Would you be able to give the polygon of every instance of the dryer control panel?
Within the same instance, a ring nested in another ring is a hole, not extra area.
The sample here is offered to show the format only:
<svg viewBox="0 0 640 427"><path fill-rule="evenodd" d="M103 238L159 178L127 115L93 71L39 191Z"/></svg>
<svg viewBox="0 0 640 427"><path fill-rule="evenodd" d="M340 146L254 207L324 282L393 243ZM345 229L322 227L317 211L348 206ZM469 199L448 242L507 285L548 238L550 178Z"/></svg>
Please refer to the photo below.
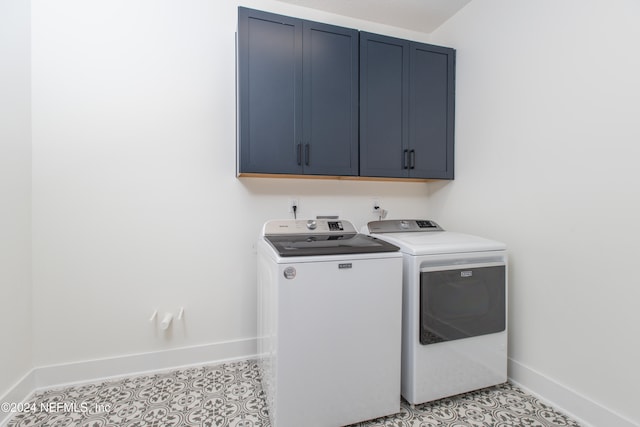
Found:
<svg viewBox="0 0 640 427"><path fill-rule="evenodd" d="M391 220L373 221L368 223L367 226L369 233L383 233L406 232L418 232L441 231L445 230L432 220L410 219L400 219L398 220Z"/></svg>

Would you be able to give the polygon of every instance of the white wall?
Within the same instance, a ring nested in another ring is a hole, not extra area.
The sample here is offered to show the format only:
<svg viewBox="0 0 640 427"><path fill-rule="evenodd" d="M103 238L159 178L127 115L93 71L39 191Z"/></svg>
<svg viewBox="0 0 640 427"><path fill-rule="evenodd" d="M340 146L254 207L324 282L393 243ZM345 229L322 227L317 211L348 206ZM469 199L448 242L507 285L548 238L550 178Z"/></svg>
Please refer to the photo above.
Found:
<svg viewBox="0 0 640 427"><path fill-rule="evenodd" d="M83 0L34 1L32 13L33 121L33 253L35 366L39 366L256 337L255 241L264 220L287 217L290 196L298 197L301 217L337 213L359 225L373 219L371 197L378 196L392 216L424 216L427 211L425 183L386 183L267 179L239 179L235 177L235 34L238 3L229 1L113 0L87 2ZM186 320L165 337L147 321L154 309L175 310L184 305ZM276 2L256 1L243 5L325 21L332 17ZM361 28L401 36L413 36L409 33L336 17L338 24L358 24Z"/></svg>
<svg viewBox="0 0 640 427"><path fill-rule="evenodd" d="M640 57L638 53L640 3L633 0L598 1L594 0L543 0L539 1L485 0L472 2L431 36L433 41L457 48L456 181L430 184L429 214L448 228L485 235L508 243L511 255L510 300L510 355L513 360L640 424L637 405L640 380L640 328L640 281L637 274L637 243L640 232L640 167L640 129L638 118L640 99Z"/></svg>
<svg viewBox="0 0 640 427"><path fill-rule="evenodd" d="M30 114L30 3L26 1L0 0L0 293L0 341L2 348L0 355L0 397L32 367L31 281L30 264L31 220L31 137Z"/></svg>

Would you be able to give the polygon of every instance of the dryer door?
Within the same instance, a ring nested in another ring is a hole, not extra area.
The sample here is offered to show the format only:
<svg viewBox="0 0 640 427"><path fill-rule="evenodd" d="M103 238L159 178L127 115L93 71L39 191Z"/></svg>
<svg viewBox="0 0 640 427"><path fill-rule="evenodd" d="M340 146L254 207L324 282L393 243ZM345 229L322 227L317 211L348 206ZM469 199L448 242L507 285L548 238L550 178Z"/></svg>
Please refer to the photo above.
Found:
<svg viewBox="0 0 640 427"><path fill-rule="evenodd" d="M472 337L504 331L506 327L506 268L503 263L461 266L455 266L457 269L427 268L421 270L420 279L420 343L424 345Z"/></svg>

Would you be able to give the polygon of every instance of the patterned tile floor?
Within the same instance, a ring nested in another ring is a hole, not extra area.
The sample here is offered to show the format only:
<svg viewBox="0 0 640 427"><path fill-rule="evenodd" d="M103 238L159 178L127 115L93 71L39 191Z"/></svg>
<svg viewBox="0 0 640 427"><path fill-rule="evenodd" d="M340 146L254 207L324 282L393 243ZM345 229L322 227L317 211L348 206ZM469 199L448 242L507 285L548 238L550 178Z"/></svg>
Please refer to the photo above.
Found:
<svg viewBox="0 0 640 427"><path fill-rule="evenodd" d="M30 426L57 427L169 427L173 426L240 427L270 427L261 384L258 365L255 360L243 361L126 378L98 383L37 392L8 423L7 427ZM557 426L580 426L576 422L510 384L506 384L418 406L412 408L403 401L401 412L395 415L356 424L351 427L495 427L518 426L542 427Z"/></svg>

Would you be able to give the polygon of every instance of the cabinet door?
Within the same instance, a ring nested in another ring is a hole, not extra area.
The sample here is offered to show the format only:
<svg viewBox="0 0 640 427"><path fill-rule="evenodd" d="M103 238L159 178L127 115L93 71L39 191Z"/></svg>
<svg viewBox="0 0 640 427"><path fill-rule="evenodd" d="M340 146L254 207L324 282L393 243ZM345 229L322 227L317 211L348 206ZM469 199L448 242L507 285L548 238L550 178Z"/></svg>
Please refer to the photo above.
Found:
<svg viewBox="0 0 640 427"><path fill-rule="evenodd" d="M319 23L305 21L303 28L303 70L303 144L304 174L340 175L358 175L358 31Z"/></svg>
<svg viewBox="0 0 640 427"><path fill-rule="evenodd" d="M409 175L408 162L409 49L409 41L369 33L360 32L360 176L405 177Z"/></svg>
<svg viewBox="0 0 640 427"><path fill-rule="evenodd" d="M454 83L455 52L453 49L411 42L410 65L409 143L410 157L410 177L453 179L454 155Z"/></svg>
<svg viewBox="0 0 640 427"><path fill-rule="evenodd" d="M239 146L238 173L302 173L302 156L300 144L302 136L302 20L239 7L238 40L238 103L239 107L238 140Z"/></svg>

